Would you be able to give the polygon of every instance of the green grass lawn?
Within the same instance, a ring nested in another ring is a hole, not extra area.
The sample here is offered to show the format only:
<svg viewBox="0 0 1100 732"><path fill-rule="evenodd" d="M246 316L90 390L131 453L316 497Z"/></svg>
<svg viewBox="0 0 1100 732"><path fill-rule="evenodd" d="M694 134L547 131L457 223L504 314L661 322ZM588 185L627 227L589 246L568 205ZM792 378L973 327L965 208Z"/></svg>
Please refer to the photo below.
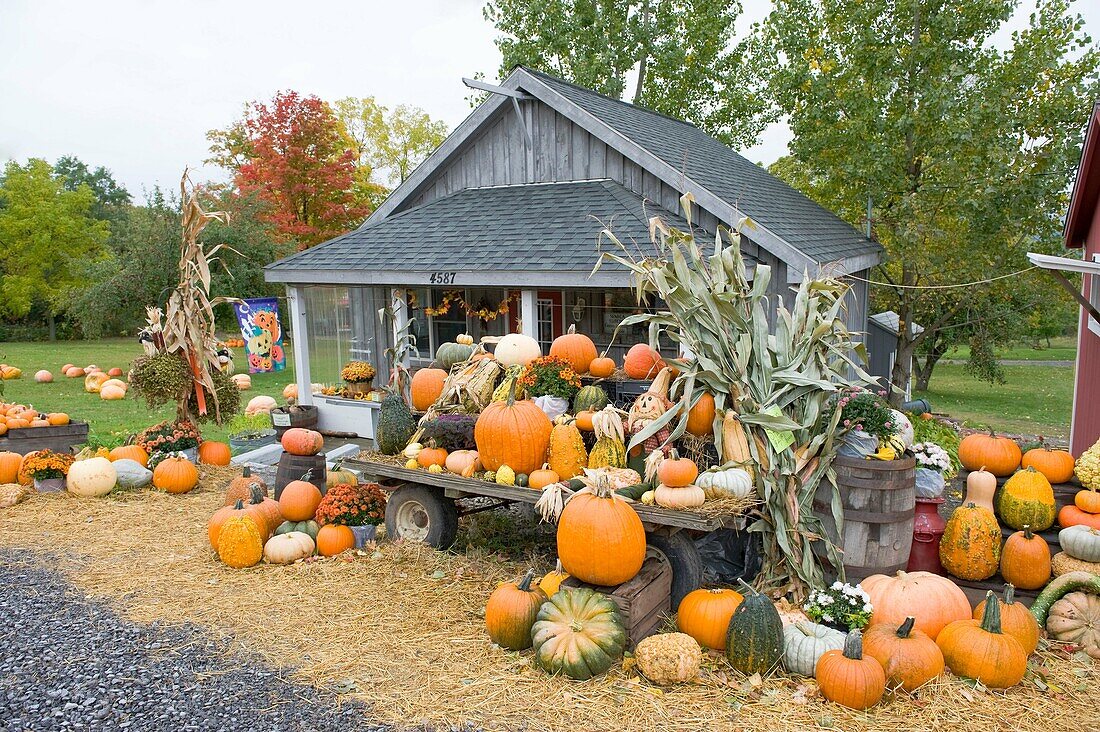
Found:
<svg viewBox="0 0 1100 732"><path fill-rule="evenodd" d="M1000 431L1021 434L1035 434L1052 437L1068 438L1073 392L1073 367L1034 365L1004 366L1007 383L1000 385L989 385L964 374L962 364L941 364L935 368L928 392L914 392L914 398L927 398L932 405L933 411L963 419L976 426L991 426Z"/></svg>
<svg viewBox="0 0 1100 732"><path fill-rule="evenodd" d="M119 401L106 401L83 391L83 379L70 379L61 375L61 367L67 363L83 366L95 364L106 370L117 366L126 373L132 360L143 353L135 338L94 341L74 341L15 343L0 343L0 361L23 369L23 378L3 382L4 394L0 400L28 404L43 412L64 411L74 419L89 422L92 440L109 445L121 443L128 435L174 416L175 408L169 404L153 411L134 393ZM250 398L262 394L271 395L282 403L281 390L294 379L290 347L286 345L288 369L280 373L252 375L253 389L242 393L242 406ZM225 440L227 435L225 427L209 424L201 428L206 439ZM234 360L238 373L247 373L247 364L243 349L234 349ZM34 373L42 368L51 371L54 376L54 383L39 384L34 381Z"/></svg>
<svg viewBox="0 0 1100 732"><path fill-rule="evenodd" d="M1076 336L1052 338L1050 347L1035 348L1029 344L1019 344L1009 347L997 349L996 353L1000 360L1053 361L1074 361L1076 357ZM969 356L969 346L960 346L957 350L951 351L945 358L953 360L967 360Z"/></svg>

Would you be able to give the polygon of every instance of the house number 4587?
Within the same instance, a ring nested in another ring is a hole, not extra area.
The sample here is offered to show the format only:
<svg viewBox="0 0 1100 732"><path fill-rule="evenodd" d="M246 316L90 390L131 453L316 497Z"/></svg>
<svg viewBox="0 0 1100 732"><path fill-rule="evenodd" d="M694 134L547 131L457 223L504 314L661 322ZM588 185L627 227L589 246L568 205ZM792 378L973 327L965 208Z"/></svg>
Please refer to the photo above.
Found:
<svg viewBox="0 0 1100 732"><path fill-rule="evenodd" d="M429 281L433 284L455 284L456 272L434 272L430 274Z"/></svg>

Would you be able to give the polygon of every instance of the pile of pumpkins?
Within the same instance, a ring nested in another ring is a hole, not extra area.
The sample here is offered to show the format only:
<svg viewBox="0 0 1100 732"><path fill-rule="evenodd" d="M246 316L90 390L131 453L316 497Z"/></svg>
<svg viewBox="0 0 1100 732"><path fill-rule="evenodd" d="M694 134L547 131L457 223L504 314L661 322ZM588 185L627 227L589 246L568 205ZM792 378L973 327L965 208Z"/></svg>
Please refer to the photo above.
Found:
<svg viewBox="0 0 1100 732"><path fill-rule="evenodd" d="M228 485L223 506L213 513L208 523L208 537L210 544L222 562L233 569L251 567L263 561L270 564L288 564L317 555L326 557L335 556L355 546L355 537L350 527L334 524L319 525L314 517L323 498L320 490L312 483L302 480L291 481L282 490L277 500L269 496L269 487L245 467L241 476L233 479ZM357 482L357 476L347 471L330 471L327 477L328 487L342 482Z"/></svg>
<svg viewBox="0 0 1100 732"><path fill-rule="evenodd" d="M16 367L4 363L0 363L0 380L12 380L22 378L22 370Z"/></svg>
<svg viewBox="0 0 1100 732"><path fill-rule="evenodd" d="M69 425L70 421L69 415L63 412L49 413L43 413L26 404L5 402L0 399L0 438L10 430Z"/></svg>

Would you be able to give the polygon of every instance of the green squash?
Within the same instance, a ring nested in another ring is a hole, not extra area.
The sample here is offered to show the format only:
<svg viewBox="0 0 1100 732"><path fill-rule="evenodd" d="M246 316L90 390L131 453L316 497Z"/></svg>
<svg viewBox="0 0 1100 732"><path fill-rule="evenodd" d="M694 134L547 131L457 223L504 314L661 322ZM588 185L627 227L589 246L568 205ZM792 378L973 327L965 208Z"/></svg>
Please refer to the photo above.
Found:
<svg viewBox="0 0 1100 732"><path fill-rule="evenodd" d="M997 495L997 510L1004 524L1021 531L1026 524L1035 532L1044 531L1053 525L1056 514L1056 509L1053 489L1046 477L1031 467L1017 472L1007 480Z"/></svg>
<svg viewBox="0 0 1100 732"><path fill-rule="evenodd" d="M734 612L727 630L726 655L731 666L747 675L755 673L765 674L777 666L782 656L784 642L782 621L773 603L742 580L744 599Z"/></svg>
<svg viewBox="0 0 1100 732"><path fill-rule="evenodd" d="M407 446L410 438L416 429L416 421L408 405L402 395L395 393L389 393L381 402L375 438L379 451L388 455L395 455Z"/></svg>
<svg viewBox="0 0 1100 732"><path fill-rule="evenodd" d="M472 354L474 349L473 345L461 344L449 342L441 345L437 350L435 359L444 370L448 370L455 364L468 360Z"/></svg>
<svg viewBox="0 0 1100 732"><path fill-rule="evenodd" d="M637 484L618 489L616 493L623 496L628 497L636 501L640 500L644 493L655 488L653 484L646 482L642 482Z"/></svg>
<svg viewBox="0 0 1100 732"><path fill-rule="evenodd" d="M587 487L586 483L582 480L578 478L573 478L568 481L567 486L571 491L576 492L583 489Z"/></svg>
<svg viewBox="0 0 1100 732"><path fill-rule="evenodd" d="M574 414L588 410L595 411L599 411L605 408L609 403L609 397L605 390L598 386L590 386L583 387L579 390L574 398L573 406Z"/></svg>
<svg viewBox="0 0 1100 732"><path fill-rule="evenodd" d="M532 629L532 639L536 663L546 672L556 675L560 674L576 680L585 680L606 672L621 656L626 646L627 637L618 608L609 598L586 588L560 590L542 605Z"/></svg>
<svg viewBox="0 0 1100 732"><path fill-rule="evenodd" d="M527 487L529 482L529 476L524 473L519 473L515 475L515 485L519 487Z"/></svg>
<svg viewBox="0 0 1100 732"><path fill-rule="evenodd" d="M1031 606L1030 611L1042 628L1046 628L1046 620L1052 606L1066 594L1079 591L1091 594L1100 595L1100 575L1082 571L1073 571L1053 579L1037 597Z"/></svg>
<svg viewBox="0 0 1100 732"><path fill-rule="evenodd" d="M275 535L280 535L295 531L308 534L315 542L320 528L319 524L313 520L307 520L298 522L285 521L276 528Z"/></svg>

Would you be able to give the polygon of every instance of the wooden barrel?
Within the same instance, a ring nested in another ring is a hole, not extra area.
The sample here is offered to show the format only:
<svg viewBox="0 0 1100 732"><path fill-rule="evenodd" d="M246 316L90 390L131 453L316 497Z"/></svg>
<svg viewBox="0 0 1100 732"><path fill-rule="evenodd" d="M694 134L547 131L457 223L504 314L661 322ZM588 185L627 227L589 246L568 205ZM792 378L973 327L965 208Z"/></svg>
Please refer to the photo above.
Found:
<svg viewBox="0 0 1100 732"><path fill-rule="evenodd" d="M855 583L873 574L892 574L907 567L912 544L915 506L915 461L912 457L891 461L868 460L838 456L833 463L844 512L842 536L838 535L830 507L831 487L826 480L820 484L813 504L814 512L821 520L828 538L842 549L846 581Z"/></svg>
<svg viewBox="0 0 1100 732"><path fill-rule="evenodd" d="M274 489L276 500L280 496L283 488L290 482L302 479L309 472L308 481L318 487L323 496L327 491L326 479L327 475L324 453L310 456L293 455L284 451L280 457L277 469Z"/></svg>
<svg viewBox="0 0 1100 732"><path fill-rule="evenodd" d="M315 429L318 423L318 411L315 405L294 405L287 407L279 407L272 410L270 415L276 432L276 438L281 440L283 434L290 428L298 428Z"/></svg>

